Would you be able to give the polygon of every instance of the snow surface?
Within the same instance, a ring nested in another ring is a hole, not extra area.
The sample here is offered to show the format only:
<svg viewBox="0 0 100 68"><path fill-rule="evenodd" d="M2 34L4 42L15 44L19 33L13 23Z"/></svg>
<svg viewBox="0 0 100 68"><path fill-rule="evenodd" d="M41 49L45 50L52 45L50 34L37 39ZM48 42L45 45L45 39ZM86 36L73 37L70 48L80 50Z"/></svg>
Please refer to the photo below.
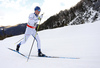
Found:
<svg viewBox="0 0 100 68"><path fill-rule="evenodd" d="M0 68L100 68L100 21L99 21L92 23L88 23L81 25L70 26L66 26L61 28L51 29L45 30L38 32L39 36L40 36L42 48L42 52L46 54L47 55L54 56L71 57L76 57L81 59L69 59L49 58L45 58L33 57L31 56L28 62L27 63L27 59L20 55L14 52L7 49L9 47L15 49L17 44L15 44L19 39L23 38L24 35L15 36L13 37L7 38L1 41L0 42ZM32 44L33 38L34 37L30 36L27 42L21 46L20 51L22 53L28 56L29 52L30 49ZM31 55L38 55L37 54L37 43L35 42Z"/></svg>

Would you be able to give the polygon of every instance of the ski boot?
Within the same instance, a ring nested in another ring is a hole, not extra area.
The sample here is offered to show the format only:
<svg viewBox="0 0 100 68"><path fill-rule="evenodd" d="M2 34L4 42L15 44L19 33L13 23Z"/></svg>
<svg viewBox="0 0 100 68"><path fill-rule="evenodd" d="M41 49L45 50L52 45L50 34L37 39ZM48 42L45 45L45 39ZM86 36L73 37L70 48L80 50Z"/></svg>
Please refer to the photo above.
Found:
<svg viewBox="0 0 100 68"><path fill-rule="evenodd" d="M18 45L17 44L16 51L19 52L19 50L20 46Z"/></svg>
<svg viewBox="0 0 100 68"><path fill-rule="evenodd" d="M42 57L46 57L46 55L41 52L37 54L39 55L37 56Z"/></svg>
<svg viewBox="0 0 100 68"><path fill-rule="evenodd" d="M41 57L46 57L46 55L42 53L40 49L38 51L38 56Z"/></svg>

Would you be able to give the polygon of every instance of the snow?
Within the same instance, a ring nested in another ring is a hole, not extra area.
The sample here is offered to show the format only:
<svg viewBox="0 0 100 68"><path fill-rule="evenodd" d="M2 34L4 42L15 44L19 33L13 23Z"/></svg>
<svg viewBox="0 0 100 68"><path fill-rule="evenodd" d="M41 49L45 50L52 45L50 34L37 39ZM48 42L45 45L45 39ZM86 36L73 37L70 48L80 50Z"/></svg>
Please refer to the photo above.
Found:
<svg viewBox="0 0 100 68"><path fill-rule="evenodd" d="M87 23L82 25L68 26L63 27L54 29L51 29L40 31L38 33L40 37L41 41L42 48L42 52L47 55L53 56L70 57L76 57L81 59L69 59L49 58L45 58L33 57L31 56L28 62L27 63L27 59L20 55L7 49L9 47L15 49L17 44L15 44L16 42L22 38L23 38L24 34L18 36L14 36L9 38L3 39L5 40L0 41L0 68L100 68L100 29L100 21L97 21L93 23ZM31 48L32 43L33 39L32 36L30 36L27 42L21 46L20 51L22 53L28 56L30 48ZM38 55L37 54L37 44L35 41L31 55Z"/></svg>

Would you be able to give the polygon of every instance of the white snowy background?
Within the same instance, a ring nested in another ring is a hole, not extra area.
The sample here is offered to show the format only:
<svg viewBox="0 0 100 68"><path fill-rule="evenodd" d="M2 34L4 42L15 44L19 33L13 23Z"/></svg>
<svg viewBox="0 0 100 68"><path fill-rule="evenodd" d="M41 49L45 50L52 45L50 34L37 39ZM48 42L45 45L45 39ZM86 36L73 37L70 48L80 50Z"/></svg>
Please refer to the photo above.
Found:
<svg viewBox="0 0 100 68"><path fill-rule="evenodd" d="M70 59L52 58L45 58L33 57L31 56L28 62L26 58L12 51L8 50L8 48L12 48L15 49L17 44L15 44L19 39L23 38L24 34L16 36L11 37L0 41L0 68L100 68L100 21L97 21L93 23L88 23L80 25L67 26L59 28L53 29L51 29L40 31L38 33L40 37L41 41L42 48L42 52L47 55L53 56L68 57L76 57L81 59ZM29 52L30 49L32 44L33 38L34 37L30 36L27 42L21 46L20 51L22 53L28 56ZM31 55L37 55L37 44L35 41Z"/></svg>

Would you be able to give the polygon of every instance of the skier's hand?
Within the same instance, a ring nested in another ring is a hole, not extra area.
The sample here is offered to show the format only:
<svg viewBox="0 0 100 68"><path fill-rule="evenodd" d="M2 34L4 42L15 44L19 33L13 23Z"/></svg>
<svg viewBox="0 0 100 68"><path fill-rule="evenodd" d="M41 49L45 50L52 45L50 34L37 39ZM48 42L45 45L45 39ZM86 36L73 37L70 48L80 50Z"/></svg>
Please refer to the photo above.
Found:
<svg viewBox="0 0 100 68"><path fill-rule="evenodd" d="M36 31L38 29L39 25L38 23L36 26Z"/></svg>
<svg viewBox="0 0 100 68"><path fill-rule="evenodd" d="M40 19L42 18L38 17L39 20L42 20Z"/></svg>

